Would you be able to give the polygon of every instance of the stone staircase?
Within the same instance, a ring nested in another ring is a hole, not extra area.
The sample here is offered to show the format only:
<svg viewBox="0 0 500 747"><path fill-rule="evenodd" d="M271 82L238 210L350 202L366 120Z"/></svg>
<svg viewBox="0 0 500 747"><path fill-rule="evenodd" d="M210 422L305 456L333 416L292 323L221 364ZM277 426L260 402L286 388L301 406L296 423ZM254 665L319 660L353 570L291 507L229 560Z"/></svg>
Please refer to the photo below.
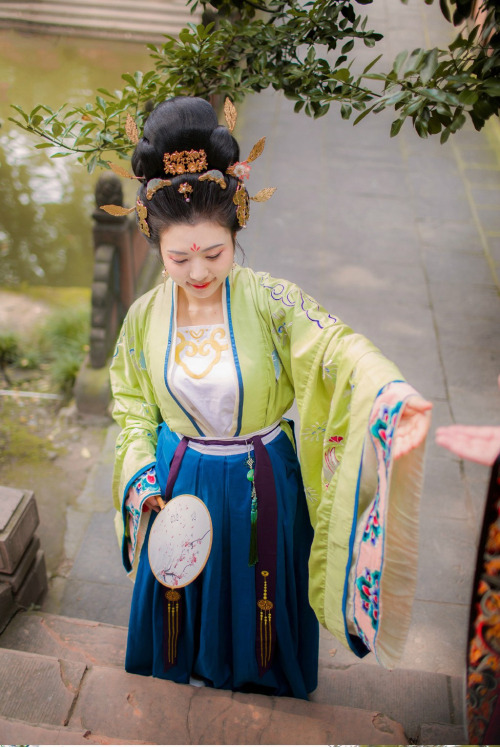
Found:
<svg viewBox="0 0 500 747"><path fill-rule="evenodd" d="M127 674L123 669L126 628L38 613L22 613L17 615L0 638L0 734L4 743L94 744L209 744L292 744L345 743L353 739L368 744L403 744L407 741L402 727L384 715L342 706L330 706L284 698L240 694L175 684L153 678Z"/></svg>
<svg viewBox="0 0 500 747"><path fill-rule="evenodd" d="M463 727L448 723L423 724L419 707L428 719L443 720L443 703L439 704L448 692L455 709L456 725L461 723L459 678L421 673L420 682L413 672L400 672L391 687L389 679L395 672L382 672L378 667L367 665L339 668L320 666L320 685L312 702L199 688L125 673L123 666L126 638L126 628L37 612L17 614L0 638L0 735L4 743L67 744L341 744L354 742L368 744L405 744L409 742L432 742L464 744ZM413 714L407 730L390 715L398 703L403 714L405 701ZM386 700L384 711L372 706L378 697ZM421 720L417 730L411 721ZM352 708L348 703L356 703L361 708ZM421 706L414 708L420 697Z"/></svg>
<svg viewBox="0 0 500 747"><path fill-rule="evenodd" d="M134 0L107 0L103 3L96 0L2 0L0 4L0 28L5 28L45 33L121 40L146 43L150 42L157 43L164 41L164 34L176 36L188 22L200 23L201 13L191 14L183 0L143 0L139 3Z"/></svg>

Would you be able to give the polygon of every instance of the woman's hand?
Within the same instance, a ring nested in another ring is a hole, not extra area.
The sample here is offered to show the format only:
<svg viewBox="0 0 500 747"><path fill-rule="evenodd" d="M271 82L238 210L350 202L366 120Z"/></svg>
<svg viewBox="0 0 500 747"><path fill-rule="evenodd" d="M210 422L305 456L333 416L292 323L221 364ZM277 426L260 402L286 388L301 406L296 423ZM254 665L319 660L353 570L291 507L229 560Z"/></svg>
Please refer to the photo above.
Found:
<svg viewBox="0 0 500 747"><path fill-rule="evenodd" d="M460 457L474 461L491 467L500 453L500 426L476 426L452 425L438 428L436 432L436 443L448 449ZM497 382L500 389L500 375Z"/></svg>
<svg viewBox="0 0 500 747"><path fill-rule="evenodd" d="M430 426L431 418L430 412L432 408L432 403L419 396L412 396L405 404L398 426L396 430L394 448L394 458L396 459L408 453L423 442L428 432Z"/></svg>
<svg viewBox="0 0 500 747"><path fill-rule="evenodd" d="M448 449L458 456L467 459L486 465L492 466L500 452L500 426L476 426L452 425L438 428L436 432L436 443Z"/></svg>
<svg viewBox="0 0 500 747"><path fill-rule="evenodd" d="M143 505L156 512L160 511L164 504L162 500L160 495L152 495L154 496L149 496L146 500ZM161 501L161 504L158 502Z"/></svg>

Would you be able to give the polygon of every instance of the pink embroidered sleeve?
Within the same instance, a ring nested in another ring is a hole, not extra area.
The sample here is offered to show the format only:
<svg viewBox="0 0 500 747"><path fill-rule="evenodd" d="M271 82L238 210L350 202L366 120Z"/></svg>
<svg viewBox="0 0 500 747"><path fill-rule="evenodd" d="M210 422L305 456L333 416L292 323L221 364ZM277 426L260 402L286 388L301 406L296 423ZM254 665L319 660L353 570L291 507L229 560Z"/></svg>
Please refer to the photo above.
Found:
<svg viewBox="0 0 500 747"><path fill-rule="evenodd" d="M144 504L149 497L162 494L156 478L156 472L155 467L151 467L139 476L132 484L128 491L127 497L125 501L125 509L128 515L128 554L131 565L134 565L134 559L137 548L139 530L143 514L149 512L149 508Z"/></svg>
<svg viewBox="0 0 500 747"><path fill-rule="evenodd" d="M375 652L377 659L386 666L401 655L405 637L398 632L409 625L415 584L415 570L418 558L418 492L421 486L422 472L418 465L418 452L423 449L423 445L394 462L393 451L396 430L407 399L418 393L406 382L392 382L385 387L375 401L370 416L368 428L370 447L364 450L374 453L374 480L371 484L372 499L361 517L356 539L357 545L356 561L352 570L353 620L356 632L368 649ZM392 620L392 624L386 624L383 620ZM404 595L395 591L405 589Z"/></svg>

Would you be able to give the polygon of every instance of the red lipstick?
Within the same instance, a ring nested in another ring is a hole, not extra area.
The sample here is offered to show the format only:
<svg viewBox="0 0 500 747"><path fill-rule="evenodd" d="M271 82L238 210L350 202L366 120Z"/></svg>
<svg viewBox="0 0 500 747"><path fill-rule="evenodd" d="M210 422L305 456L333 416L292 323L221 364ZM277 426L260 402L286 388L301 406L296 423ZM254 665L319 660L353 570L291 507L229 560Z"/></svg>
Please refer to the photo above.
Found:
<svg viewBox="0 0 500 747"><path fill-rule="evenodd" d="M203 289L209 286L211 281L208 282L202 285L199 285L191 284L192 286L193 287L197 289Z"/></svg>

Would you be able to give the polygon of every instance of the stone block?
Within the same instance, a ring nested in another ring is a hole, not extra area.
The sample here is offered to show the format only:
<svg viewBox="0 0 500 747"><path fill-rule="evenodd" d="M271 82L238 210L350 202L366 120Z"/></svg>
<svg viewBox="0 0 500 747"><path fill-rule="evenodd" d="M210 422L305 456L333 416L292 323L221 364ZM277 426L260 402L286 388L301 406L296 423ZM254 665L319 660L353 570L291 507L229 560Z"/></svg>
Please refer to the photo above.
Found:
<svg viewBox="0 0 500 747"><path fill-rule="evenodd" d="M13 613L15 608L13 594L10 585L4 583L0 583L0 631L2 631L9 621Z"/></svg>
<svg viewBox="0 0 500 747"><path fill-rule="evenodd" d="M8 583L11 587L14 594L18 591L24 581L31 566L35 561L37 553L40 548L40 542L39 538L35 536L32 540L17 566L12 574L0 573L0 583Z"/></svg>
<svg viewBox="0 0 500 747"><path fill-rule="evenodd" d="M424 720L450 724L455 716L455 706L449 695L453 679L445 675L419 671L397 669L389 670L369 665L359 664L345 667L334 657L328 661L324 657L320 663L318 688L311 696L315 703L334 703L339 706L354 706L361 709L379 712L403 725L406 736L413 741L418 737L420 725Z"/></svg>
<svg viewBox="0 0 500 747"><path fill-rule="evenodd" d="M17 745L23 742L33 745L104 745L123 744L123 740L115 739L111 736L106 737L105 743L102 736L93 734L84 730L74 731L64 727L52 727L31 725L18 721L13 721L0 717L0 733L2 740L10 745ZM144 741L134 741L127 738L127 744L133 745L137 744L144 745Z"/></svg>
<svg viewBox="0 0 500 747"><path fill-rule="evenodd" d="M469 739L464 725L443 724L435 723L427 723L421 725L420 734L418 740L418 744L434 744L438 743L443 744L463 745Z"/></svg>
<svg viewBox="0 0 500 747"><path fill-rule="evenodd" d="M127 628L108 625L97 622L87 621L44 613L38 612L21 612L17 614L0 638L0 647L38 654L100 666L124 668L125 651L127 638Z"/></svg>
<svg viewBox="0 0 500 747"><path fill-rule="evenodd" d="M0 689L0 717L16 720L35 725L50 725L61 726L66 725L78 694L82 678L86 669L86 664L78 662L73 662L3 649L0 649L0 670L2 674L2 685Z"/></svg>
<svg viewBox="0 0 500 747"><path fill-rule="evenodd" d="M22 608L29 608L31 604L35 604L40 603L48 588L44 551L38 550L35 560L29 569L23 584L14 596L15 601L18 606Z"/></svg>
<svg viewBox="0 0 500 747"><path fill-rule="evenodd" d="M324 705L287 698L278 698L259 695L246 695L208 688L199 688L99 667L92 667L87 673L68 726L73 731L86 730L92 734L111 735L132 744L134 740L142 740L147 744L343 744L350 740L370 744L407 744L403 727L383 714L348 707Z"/></svg>
<svg viewBox="0 0 500 747"><path fill-rule="evenodd" d="M15 569L32 539L35 530L39 522L38 512L33 492L0 486L0 572L11 574Z"/></svg>
<svg viewBox="0 0 500 747"><path fill-rule="evenodd" d="M111 398L111 393L109 379L108 366L106 365L100 368L92 368L89 358L86 358L80 369L76 379L74 390L77 407L80 413L98 415L104 416L108 414L108 409Z"/></svg>

